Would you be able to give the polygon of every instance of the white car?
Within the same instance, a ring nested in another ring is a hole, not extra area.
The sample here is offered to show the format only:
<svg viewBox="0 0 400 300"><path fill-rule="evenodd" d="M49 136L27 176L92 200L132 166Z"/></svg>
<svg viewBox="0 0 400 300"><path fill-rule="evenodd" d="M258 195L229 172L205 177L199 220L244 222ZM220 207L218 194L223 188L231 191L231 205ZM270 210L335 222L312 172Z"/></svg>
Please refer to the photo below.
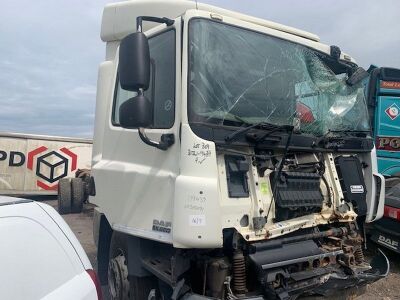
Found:
<svg viewBox="0 0 400 300"><path fill-rule="evenodd" d="M101 290L95 273L87 256L79 242L69 227L62 218L51 206L30 200L7 197L0 197L0 299L33 299L60 300L65 299L88 300L101 299Z"/></svg>

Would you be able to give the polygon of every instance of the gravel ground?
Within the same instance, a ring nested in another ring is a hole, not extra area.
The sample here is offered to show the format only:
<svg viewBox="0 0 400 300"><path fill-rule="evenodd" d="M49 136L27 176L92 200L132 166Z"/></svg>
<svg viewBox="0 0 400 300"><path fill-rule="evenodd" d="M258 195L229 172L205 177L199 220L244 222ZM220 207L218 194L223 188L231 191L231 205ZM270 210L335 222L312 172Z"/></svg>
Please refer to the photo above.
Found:
<svg viewBox="0 0 400 300"><path fill-rule="evenodd" d="M342 294L330 299L343 299L366 300L393 300L400 299L400 256L390 251L384 250L390 261L390 265L391 269L389 275L385 278L367 286L365 293L360 296L350 296ZM81 243L87 254L95 269L97 265L96 256L96 250L93 239L92 232L92 218L93 210L90 205L85 205L84 211L79 214L72 214L63 216L65 220L69 225ZM372 257L374 249L373 244L371 248L367 253L368 258ZM49 200L45 202L56 208L57 202ZM105 300L108 298L105 294Z"/></svg>
<svg viewBox="0 0 400 300"><path fill-rule="evenodd" d="M383 250L387 256L390 262L390 272L387 277L367 286L367 290L365 294L357 298L357 300L389 300L400 299L400 257L395 253L391 251L387 250ZM374 249L374 245L370 245L370 248ZM367 257L371 257L370 253L367 253Z"/></svg>

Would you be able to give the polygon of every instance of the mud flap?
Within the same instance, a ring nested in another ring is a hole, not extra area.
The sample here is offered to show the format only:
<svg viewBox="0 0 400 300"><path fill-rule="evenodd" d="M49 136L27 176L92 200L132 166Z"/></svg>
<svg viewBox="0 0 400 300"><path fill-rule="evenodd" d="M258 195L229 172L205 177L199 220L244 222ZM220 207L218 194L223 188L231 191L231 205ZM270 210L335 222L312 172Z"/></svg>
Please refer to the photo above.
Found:
<svg viewBox="0 0 400 300"><path fill-rule="evenodd" d="M387 276L390 268L388 259L382 251L378 248L378 254L374 257L370 263L371 269L367 271L360 273L351 275L343 276L333 275L323 284L313 289L313 292L325 296L331 296L338 293L338 290L353 288L359 288L368 284L376 281Z"/></svg>
<svg viewBox="0 0 400 300"><path fill-rule="evenodd" d="M392 235L382 230L378 230L378 228L377 228L372 232L374 232L371 238L371 240L378 244L379 245L387 248L395 252L400 254L400 238L397 236Z"/></svg>

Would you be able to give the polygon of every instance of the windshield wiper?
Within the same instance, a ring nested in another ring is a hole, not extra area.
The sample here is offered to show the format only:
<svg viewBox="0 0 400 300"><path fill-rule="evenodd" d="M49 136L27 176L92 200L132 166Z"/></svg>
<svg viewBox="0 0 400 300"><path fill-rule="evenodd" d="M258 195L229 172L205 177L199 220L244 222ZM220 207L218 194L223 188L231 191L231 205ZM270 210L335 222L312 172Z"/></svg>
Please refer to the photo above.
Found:
<svg viewBox="0 0 400 300"><path fill-rule="evenodd" d="M329 130L324 134L321 136L319 136L314 145L320 145L323 141L324 143L328 142L332 140L336 140L345 139L346 137L357 136L357 134L362 134L366 136L372 133L368 130L360 130L346 129L344 130ZM337 134L335 135L328 136L331 134ZM344 136L342 135L336 135L339 134L344 134Z"/></svg>
<svg viewBox="0 0 400 300"><path fill-rule="evenodd" d="M346 135L359 134L369 134L372 132L369 130L359 130L349 129L337 130L333 130L329 129L327 132L322 135L319 136L320 139L323 139L328 137L332 137L336 138L341 136L329 136L329 134L339 134L341 133Z"/></svg>
<svg viewBox="0 0 400 300"><path fill-rule="evenodd" d="M328 133L342 133L347 135L358 134L364 134L366 135L372 133L368 130L356 130L350 129L347 129L343 130L329 130Z"/></svg>
<svg viewBox="0 0 400 300"><path fill-rule="evenodd" d="M248 126L241 128L225 137L225 142L229 143L236 139L239 136L247 132L253 128L260 127L261 129L268 130L268 134L279 130L283 130L292 132L294 128L294 126L290 125L279 125L266 122L261 122L257 123L251 124L246 123Z"/></svg>

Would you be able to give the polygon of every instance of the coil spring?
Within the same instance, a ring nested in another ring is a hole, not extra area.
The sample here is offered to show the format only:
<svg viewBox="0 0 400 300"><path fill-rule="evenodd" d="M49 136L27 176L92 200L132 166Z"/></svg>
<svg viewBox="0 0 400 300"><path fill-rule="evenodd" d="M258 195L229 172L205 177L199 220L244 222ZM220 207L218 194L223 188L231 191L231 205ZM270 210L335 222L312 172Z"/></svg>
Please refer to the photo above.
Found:
<svg viewBox="0 0 400 300"><path fill-rule="evenodd" d="M238 294L242 294L246 293L246 275L245 258L243 255L242 251L237 251L233 256L233 290Z"/></svg>
<svg viewBox="0 0 400 300"><path fill-rule="evenodd" d="M364 254L361 246L359 246L359 248L358 246L354 252L354 257L357 264L362 264L364 261Z"/></svg>

